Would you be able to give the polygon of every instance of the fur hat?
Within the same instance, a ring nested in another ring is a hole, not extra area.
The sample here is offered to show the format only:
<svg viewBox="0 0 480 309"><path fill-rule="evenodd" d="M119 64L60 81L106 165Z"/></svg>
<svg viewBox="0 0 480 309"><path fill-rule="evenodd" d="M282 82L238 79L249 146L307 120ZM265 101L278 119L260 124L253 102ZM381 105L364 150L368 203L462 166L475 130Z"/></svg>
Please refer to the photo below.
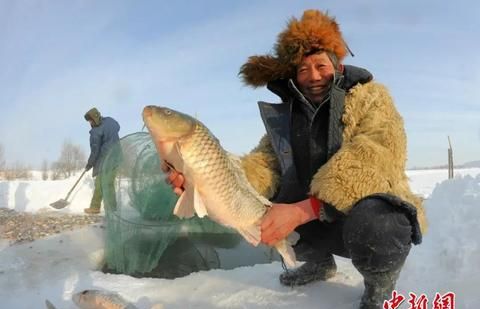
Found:
<svg viewBox="0 0 480 309"><path fill-rule="evenodd" d="M95 108L92 108L88 111L85 113L84 117L86 121L94 120L93 121L95 126L99 126L101 123L101 115L97 108L93 107Z"/></svg>
<svg viewBox="0 0 480 309"><path fill-rule="evenodd" d="M306 10L300 20L294 17L289 21L285 30L278 35L277 41L274 47L274 54L249 57L248 62L241 67L239 74L242 78L245 84L255 87L264 86L269 82L274 80L291 78L295 76L296 68L300 63L304 55L319 50L325 50L334 53L340 62L347 54L347 47L342 37L339 27L334 18L317 10Z"/></svg>

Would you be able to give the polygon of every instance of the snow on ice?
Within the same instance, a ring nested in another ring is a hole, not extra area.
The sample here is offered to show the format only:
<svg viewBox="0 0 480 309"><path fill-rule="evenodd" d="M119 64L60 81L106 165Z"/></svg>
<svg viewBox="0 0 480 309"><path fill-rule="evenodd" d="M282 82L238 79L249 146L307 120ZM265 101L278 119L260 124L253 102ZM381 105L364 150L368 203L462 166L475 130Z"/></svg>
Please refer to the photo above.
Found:
<svg viewBox="0 0 480 309"><path fill-rule="evenodd" d="M67 232L29 243L10 246L4 241L0 241L0 308L45 308L45 299L49 300L59 309L76 308L71 299L73 293L86 289L103 289L117 293L140 308L150 308L156 304L162 304L164 308L292 308L356 308L363 289L362 279L349 260L337 257L338 275L331 280L294 288L284 287L279 284L278 276L282 270L279 262L227 270L214 270L196 273L173 280L145 278L140 279L124 275L105 274L96 270L102 259L103 229L97 226L90 226L83 229ZM424 294L429 300L429 309L436 293L444 294L450 291L455 293L456 308L480 308L480 294L476 291L480 283L480 240L479 236L480 200L480 168L456 170L456 179L447 180L447 170L417 170L408 172L413 190L424 197L429 224L428 234L424 236L422 245L413 247L397 285L397 291L408 299L409 293ZM21 211L38 212L47 210L50 203L64 197L76 179L77 175L62 181L0 181L0 206ZM93 186L92 177L85 177L71 196L71 204L59 212L80 213L88 206ZM409 308L406 301L401 308Z"/></svg>

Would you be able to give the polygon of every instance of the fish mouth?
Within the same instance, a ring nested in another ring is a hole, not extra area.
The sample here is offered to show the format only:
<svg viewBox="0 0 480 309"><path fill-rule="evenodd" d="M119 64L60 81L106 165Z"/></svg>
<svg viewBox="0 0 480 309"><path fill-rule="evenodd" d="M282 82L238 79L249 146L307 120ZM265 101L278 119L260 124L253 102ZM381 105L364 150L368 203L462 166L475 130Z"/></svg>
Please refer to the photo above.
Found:
<svg viewBox="0 0 480 309"><path fill-rule="evenodd" d="M150 106L145 106L142 113L143 123L144 121L144 126L148 129L151 134L154 126L153 124L152 117L153 119L154 110L158 108L157 106L149 105Z"/></svg>
<svg viewBox="0 0 480 309"><path fill-rule="evenodd" d="M153 114L153 110L158 107L151 105L147 106L145 106L142 113L142 117L144 121L148 128L148 125L146 119L151 118Z"/></svg>
<svg viewBox="0 0 480 309"><path fill-rule="evenodd" d="M157 137L155 133L155 131L153 127L152 122L151 120L153 116L153 112L154 108L157 108L154 106L145 106L142 113L143 123L144 121L144 127L146 127L152 137L155 137L155 140L161 142L165 142L161 140L163 139Z"/></svg>

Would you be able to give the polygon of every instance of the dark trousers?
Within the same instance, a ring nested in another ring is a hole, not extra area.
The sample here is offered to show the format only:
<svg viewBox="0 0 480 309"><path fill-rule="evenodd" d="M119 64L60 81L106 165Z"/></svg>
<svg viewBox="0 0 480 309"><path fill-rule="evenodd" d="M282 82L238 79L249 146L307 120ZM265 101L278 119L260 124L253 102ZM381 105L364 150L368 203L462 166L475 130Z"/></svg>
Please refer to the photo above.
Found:
<svg viewBox="0 0 480 309"><path fill-rule="evenodd" d="M410 250L412 242L412 226L403 210L380 198L365 198L355 205L348 215L340 217L332 223L322 222L315 220L298 227L297 231L300 235L300 239L294 248L298 260L305 261L320 261L329 257L333 254L353 259L352 263L364 277L372 273L396 271L401 268Z"/></svg>

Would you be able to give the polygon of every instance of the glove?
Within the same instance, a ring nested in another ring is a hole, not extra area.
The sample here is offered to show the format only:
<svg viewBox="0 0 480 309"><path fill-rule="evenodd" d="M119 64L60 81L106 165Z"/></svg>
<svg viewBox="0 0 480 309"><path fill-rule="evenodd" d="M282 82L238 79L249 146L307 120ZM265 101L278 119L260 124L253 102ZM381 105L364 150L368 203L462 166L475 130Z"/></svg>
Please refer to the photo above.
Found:
<svg viewBox="0 0 480 309"><path fill-rule="evenodd" d="M91 164L87 164L85 167L85 171L89 171L93 166Z"/></svg>

